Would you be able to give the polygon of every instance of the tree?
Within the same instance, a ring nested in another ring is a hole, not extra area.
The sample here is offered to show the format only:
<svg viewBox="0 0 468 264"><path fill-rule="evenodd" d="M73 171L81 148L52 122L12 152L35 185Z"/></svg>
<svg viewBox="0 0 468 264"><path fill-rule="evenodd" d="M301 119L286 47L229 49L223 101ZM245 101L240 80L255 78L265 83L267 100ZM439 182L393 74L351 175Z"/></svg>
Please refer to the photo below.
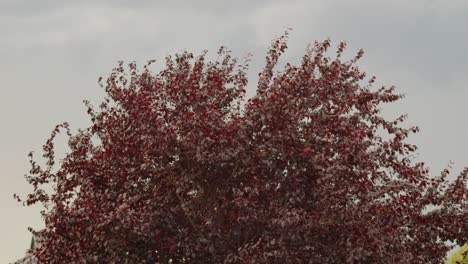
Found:
<svg viewBox="0 0 468 264"><path fill-rule="evenodd" d="M121 63L113 70L104 87L107 95L98 110L85 101L92 125L72 135L67 123L58 125L44 147L45 166L41 166L31 157L32 168L28 179L35 189L24 201L29 205L40 202L47 208L42 213L46 228L35 232L44 242L33 252L39 261L45 263L368 263L441 263L448 248L443 242L452 241L462 245L468 238L467 168L452 183L447 180L448 169L439 176L431 176L423 163L411 160L417 147L405 142L409 134L417 132L418 127L402 128L406 115L388 121L380 115L380 105L403 98L391 88L373 89L374 77L366 81L366 75L355 64L364 55L361 49L353 59L345 61L341 58L346 44L341 42L333 59L326 55L331 41L316 42L308 47L300 65L287 64L281 72L273 70L287 47L288 32L272 41L263 71L259 75L256 95L245 101L249 57L239 64L223 46L218 52L219 59L211 63L205 60L206 51L197 57L187 51L167 57L165 69L156 74L150 70L151 60L142 68L131 62L128 69ZM54 154L54 139L62 129L69 135L70 151L57 166ZM44 191L50 183L54 188L52 192Z"/></svg>

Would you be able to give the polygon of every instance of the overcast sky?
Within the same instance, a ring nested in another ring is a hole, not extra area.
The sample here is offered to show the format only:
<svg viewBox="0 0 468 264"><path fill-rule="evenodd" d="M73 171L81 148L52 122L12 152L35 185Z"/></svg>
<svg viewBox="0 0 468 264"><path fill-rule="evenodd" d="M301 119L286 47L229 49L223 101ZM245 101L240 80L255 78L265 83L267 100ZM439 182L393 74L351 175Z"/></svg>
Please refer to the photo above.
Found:
<svg viewBox="0 0 468 264"><path fill-rule="evenodd" d="M459 172L468 162L468 103L468 15L468 0L396 0L380 1L374 0L352 1L342 0L266 1L248 0L149 1L98 0L73 2L46 0L37 1L15 0L0 0L0 120L1 124L0 137L0 204L1 208L0 229L0 263L7 263L22 257L30 242L27 226L41 227L39 209L23 207L12 198L14 192L23 194L31 190L22 176L29 171L27 155L32 149L38 153L55 125L67 120L74 129L89 125L82 99L89 99L97 104L104 94L97 84L98 76L107 76L118 60L144 62L152 58L162 62L165 56L181 50L188 50L198 54L205 48L214 55L220 45L227 45L238 58L253 52L249 95L254 92L257 74L264 63L265 54L271 39L280 34L288 27L292 27L288 50L282 61L299 62L307 43L330 37L335 46L341 41L347 41L350 57L361 47L366 53L361 62L362 68L372 75L376 75L379 84L394 85L407 96L403 101L387 108L386 115L391 116L401 113L409 113L409 124L420 125L421 132L410 140L419 146L419 159L428 162L434 175L444 168L450 160L455 162L454 173Z"/></svg>

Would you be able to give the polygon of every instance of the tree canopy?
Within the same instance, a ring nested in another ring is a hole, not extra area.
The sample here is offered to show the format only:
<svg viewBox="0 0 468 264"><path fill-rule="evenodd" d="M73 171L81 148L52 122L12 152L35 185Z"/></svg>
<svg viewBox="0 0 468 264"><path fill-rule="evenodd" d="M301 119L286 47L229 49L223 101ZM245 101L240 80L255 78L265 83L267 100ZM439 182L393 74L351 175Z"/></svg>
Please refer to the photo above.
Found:
<svg viewBox="0 0 468 264"><path fill-rule="evenodd" d="M272 41L253 97L246 99L247 75L250 57L239 63L227 48L221 47L216 61L207 61L205 52L198 56L185 51L166 58L165 68L156 74L150 68L151 60L141 68L132 62L126 67L121 61L102 85L107 94L99 108L85 102L92 125L72 134L67 123L58 125L44 146L45 164L40 164L31 157L31 170L27 178L35 190L25 198L25 204L43 203L44 229L34 231L43 241L33 252L40 263L441 263L449 247L444 242L451 241L463 246L468 237L468 213L467 168L453 181L447 181L448 170L432 177L424 163L413 160L412 155L418 147L406 142L408 136L418 131L417 127L404 127L405 114L394 120L382 118L381 105L403 98L393 87L374 88L375 77L367 78L355 63L363 56L362 49L349 61L341 58L347 43L339 43L335 55L329 56L330 40L315 42L307 48L300 64L294 65L287 63L281 71L274 70L287 47L288 31ZM69 152L58 162L54 154L54 138L63 129L69 136Z"/></svg>

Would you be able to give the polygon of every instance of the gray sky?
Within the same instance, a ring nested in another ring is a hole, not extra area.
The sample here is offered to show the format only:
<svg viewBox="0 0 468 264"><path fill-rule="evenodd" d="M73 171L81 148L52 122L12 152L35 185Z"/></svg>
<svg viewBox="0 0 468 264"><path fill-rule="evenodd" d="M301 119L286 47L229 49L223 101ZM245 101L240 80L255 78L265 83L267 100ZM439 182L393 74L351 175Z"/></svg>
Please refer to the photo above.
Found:
<svg viewBox="0 0 468 264"><path fill-rule="evenodd" d="M406 94L406 99L388 108L386 114L392 117L399 113L409 113L409 124L418 124L422 131L410 140L419 146L419 158L429 164L433 173L438 173L452 159L455 163L454 172L459 172L468 162L468 125L467 121L468 105L468 52L463 48L468 46L468 0L395 0L379 1L375 0L349 1L344 0L262 1L237 0L233 1L206 0L198 1L134 1L114 0L74 1L72 5L64 1L43 0L39 1L13 0L0 0L0 75L1 79L0 114L1 129L0 140L0 204L2 212L0 228L0 263L7 263L22 257L30 242L27 226L40 227L39 208L25 208L12 199L14 191L21 194L31 190L22 176L28 172L27 153L32 149L38 154L53 127L60 122L69 121L73 129L89 125L82 99L98 103L104 94L97 84L98 76L106 77L118 60L143 62L155 58L161 63L166 55L185 49L197 54L207 48L214 55L220 45L227 45L239 58L250 52L254 54L250 72L250 95L257 80L256 75L263 65L266 50L272 38L282 33L286 27L293 27L287 52L282 61L299 62L307 43L330 37L335 45L343 40L348 42L348 52L351 56L361 47L366 53L360 64L371 75L377 75L378 84L397 85L398 91Z"/></svg>

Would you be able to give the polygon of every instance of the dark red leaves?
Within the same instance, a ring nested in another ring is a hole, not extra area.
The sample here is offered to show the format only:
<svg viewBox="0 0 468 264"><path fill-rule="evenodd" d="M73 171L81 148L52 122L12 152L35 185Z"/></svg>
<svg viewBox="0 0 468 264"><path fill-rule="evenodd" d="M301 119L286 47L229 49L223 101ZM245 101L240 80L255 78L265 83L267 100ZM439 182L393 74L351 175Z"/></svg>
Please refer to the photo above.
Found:
<svg viewBox="0 0 468 264"><path fill-rule="evenodd" d="M243 107L248 59L240 66L225 47L219 50L220 59L215 62L205 61L205 53L195 58L192 53L185 52L166 58L166 68L157 74L150 72L146 64L141 71L133 62L125 69L122 63L112 71L105 88L107 95L97 112L87 103L92 125L71 136L66 123L57 126L44 146L45 169L31 159L30 182L35 190L24 199L27 206L39 202L47 206L43 214L46 226L41 232L42 245L33 252L40 263L170 263L250 263L438 263L446 253L445 241L465 242L467 237L467 168L453 184L446 180L447 170L437 177L430 177L424 164L411 162L416 146L405 143L406 138L419 129L399 127L405 116L389 122L378 114L381 104L398 100L403 96L394 93L394 87L372 90L373 76L365 87L360 84L365 75L354 63L364 54L361 49L352 61L340 61L347 43L339 43L336 59L325 56L332 42L326 40L309 46L300 66L287 65L284 71L273 72L280 56L285 51L288 32L273 41L266 58L266 64L259 76L257 94ZM69 133L70 151L60 163L55 163L54 139L62 127Z"/></svg>

